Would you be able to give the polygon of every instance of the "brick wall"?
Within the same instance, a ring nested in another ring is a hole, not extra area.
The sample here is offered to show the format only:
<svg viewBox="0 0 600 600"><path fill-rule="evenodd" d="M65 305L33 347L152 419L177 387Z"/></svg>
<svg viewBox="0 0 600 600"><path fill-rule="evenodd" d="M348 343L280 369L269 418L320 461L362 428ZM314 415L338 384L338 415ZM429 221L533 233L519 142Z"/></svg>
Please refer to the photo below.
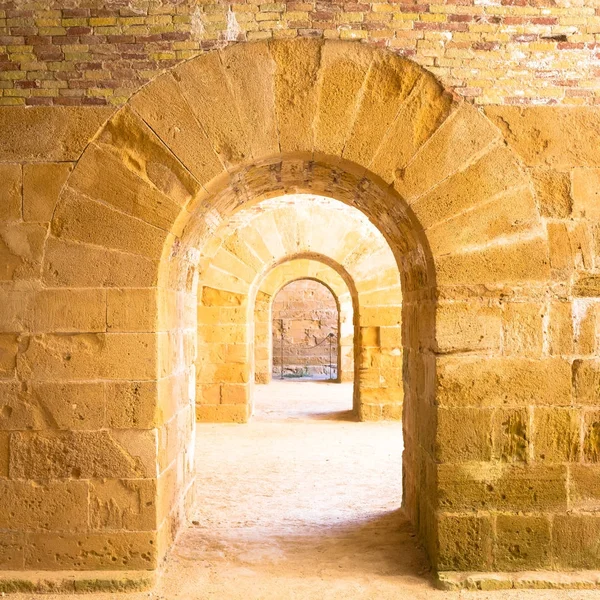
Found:
<svg viewBox="0 0 600 600"><path fill-rule="evenodd" d="M272 313L273 377L281 376L282 355L281 351L283 331L283 355L284 377L299 376L316 376L335 379L337 375L338 313L335 299L329 289L319 282L303 279L291 283L282 288L274 299ZM329 334L333 334L330 356L330 343L326 339ZM330 363L333 367L330 374Z"/></svg>
<svg viewBox="0 0 600 600"><path fill-rule="evenodd" d="M596 104L600 88L597 78L600 66L598 55L599 9L590 2L571 3L564 0L391 0L387 2L351 2L343 0L265 3L255 0L231 3L191 0L121 1L73 0L66 9L65 3L55 0L45 3L22 1L5 2L0 9L0 105L39 104L122 104L139 87L165 69L205 51L239 41L278 38L311 37L356 40L383 47L410 58L434 73L448 90L479 104Z"/></svg>

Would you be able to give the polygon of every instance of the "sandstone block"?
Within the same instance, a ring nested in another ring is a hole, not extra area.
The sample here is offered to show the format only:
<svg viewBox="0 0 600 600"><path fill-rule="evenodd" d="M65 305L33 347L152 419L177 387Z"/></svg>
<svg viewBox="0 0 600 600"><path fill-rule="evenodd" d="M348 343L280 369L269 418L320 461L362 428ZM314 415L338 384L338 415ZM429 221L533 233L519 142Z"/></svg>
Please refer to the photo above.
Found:
<svg viewBox="0 0 600 600"><path fill-rule="evenodd" d="M201 301L204 306L245 306L247 299L245 295L207 287L203 287L202 290Z"/></svg>
<svg viewBox="0 0 600 600"><path fill-rule="evenodd" d="M106 425L113 429L151 429L155 423L155 413L157 402L157 388L156 383L147 381L128 381L126 382L109 382L105 383L106 405Z"/></svg>
<svg viewBox="0 0 600 600"><path fill-rule="evenodd" d="M3 405L0 415L0 428L7 430L33 430L52 429L69 430L82 429L86 430L100 428L104 425L104 393L103 384L90 382L50 383L34 382L26 386L11 382L0 383L0 405Z"/></svg>
<svg viewBox="0 0 600 600"><path fill-rule="evenodd" d="M594 298L600 296L600 277L596 275L580 275L573 285L573 294L578 297L585 297Z"/></svg>
<svg viewBox="0 0 600 600"><path fill-rule="evenodd" d="M90 525L92 529L107 530L150 531L156 528L156 480L150 479L107 479L99 481L90 481Z"/></svg>
<svg viewBox="0 0 600 600"><path fill-rule="evenodd" d="M49 533L30 533L26 535L25 569L55 570L148 570L157 568L156 532L107 532L94 534L86 533L75 534Z"/></svg>
<svg viewBox="0 0 600 600"><path fill-rule="evenodd" d="M251 148L235 104L219 53L207 53L201 57L178 66L173 75L197 120L201 123L217 155L225 165L233 165L251 158Z"/></svg>
<svg viewBox="0 0 600 600"><path fill-rule="evenodd" d="M467 211L429 227L427 231L427 237L433 254L437 255L463 251L471 246L480 246L502 237L506 237L529 231L539 226L540 222L537 212L533 195L528 187L520 186L511 188L496 196L492 200L482 203Z"/></svg>
<svg viewBox="0 0 600 600"><path fill-rule="evenodd" d="M3 508L0 515L0 527L5 530L47 530L80 531L86 530L88 526L88 482L72 481L39 483L27 481L13 481L5 480L0 482L0 502Z"/></svg>
<svg viewBox="0 0 600 600"><path fill-rule="evenodd" d="M395 187L402 196L408 199L416 198L456 171L493 142L499 138L499 133L479 111L465 103L452 113L442 124L417 154L406 169L396 173Z"/></svg>
<svg viewBox="0 0 600 600"><path fill-rule="evenodd" d="M60 333L85 332L102 332L106 330L106 291L99 289L43 289L35 293L34 322L34 330L39 333L48 332Z"/></svg>
<svg viewBox="0 0 600 600"><path fill-rule="evenodd" d="M315 150L329 155L340 156L350 132L353 118L365 80L373 59L373 51L366 46L356 45L350 48L344 44L328 43L322 47L318 84L319 88L319 102L314 124L315 130Z"/></svg>
<svg viewBox="0 0 600 600"><path fill-rule="evenodd" d="M479 460L490 460L492 455L491 422L492 413L489 409L473 408L452 408L444 409L440 408L438 412L438 422L436 440L436 458L442 462L461 462Z"/></svg>
<svg viewBox="0 0 600 600"><path fill-rule="evenodd" d="M549 313L548 342L549 342L549 353L555 356L568 355L573 353L573 337L574 333L573 329L572 306L570 302L556 301L550 302Z"/></svg>
<svg viewBox="0 0 600 600"><path fill-rule="evenodd" d="M508 405L525 406L533 404L544 405L569 406L571 402L571 367L569 361L558 359L539 360L515 358L496 358L452 357L437 357L437 369L436 399L441 406L499 406Z"/></svg>
<svg viewBox="0 0 600 600"><path fill-rule="evenodd" d="M550 275L550 268L547 244L543 237L497 245L486 248L458 254L437 257L435 260L437 269L437 282L440 286L465 284L493 283L527 281L546 281Z"/></svg>
<svg viewBox="0 0 600 600"><path fill-rule="evenodd" d="M567 468L561 465L530 465L519 463L478 462L462 464L440 464L437 469L439 492L438 500L440 508L449 512L483 510L491 511L514 512L523 511L525 506L530 511L550 511L565 510L567 505Z"/></svg>
<svg viewBox="0 0 600 600"><path fill-rule="evenodd" d="M248 385L242 384L226 384L228 383L222 385L221 399L221 403L225 405L243 405L249 403L249 395L250 391Z"/></svg>
<svg viewBox="0 0 600 600"><path fill-rule="evenodd" d="M21 533L2 532L0 535L0 568L7 570L20 570L24 569L24 556L25 534Z"/></svg>
<svg viewBox="0 0 600 600"><path fill-rule="evenodd" d="M257 275L256 271L244 262L224 249L220 249L212 259L211 264L214 267L221 269L229 274L242 280L248 283L252 283Z"/></svg>
<svg viewBox="0 0 600 600"><path fill-rule="evenodd" d="M19 342L19 337L15 334L0 334L0 378L12 378L15 372Z"/></svg>
<svg viewBox="0 0 600 600"><path fill-rule="evenodd" d="M280 41L270 44L270 52L277 66L275 74L275 104L279 129L280 143L282 152L291 152L313 150L313 134L312 125L316 109L319 90L315 83L320 63L322 43L316 40L307 41L302 47L292 41Z"/></svg>
<svg viewBox="0 0 600 600"><path fill-rule="evenodd" d="M598 485L600 474L600 465L596 464L589 465L577 464L569 465L570 476L569 483L569 491L570 505L575 511L596 512L600 511L600 489Z"/></svg>
<svg viewBox="0 0 600 600"><path fill-rule="evenodd" d="M0 289L0 306L3 308L0 312L0 331L7 333L20 333L33 330L34 321L34 293L28 290Z"/></svg>
<svg viewBox="0 0 600 600"><path fill-rule="evenodd" d="M7 221L20 220L22 217L22 168L20 164L0 164L0 181L2 181L2 187L0 187L0 221Z"/></svg>
<svg viewBox="0 0 600 600"><path fill-rule="evenodd" d="M362 347L379 347L381 343L380 340L380 327L360 327L360 343Z"/></svg>
<svg viewBox="0 0 600 600"><path fill-rule="evenodd" d="M600 219L600 196L598 192L598 186L600 183L600 169L579 168L575 168L572 172L573 213L576 217L585 218L592 220L596 220Z"/></svg>
<svg viewBox="0 0 600 600"><path fill-rule="evenodd" d="M0 280L30 280L39 278L47 228L37 224L13 222L8 222L0 225Z"/></svg>
<svg viewBox="0 0 600 600"><path fill-rule="evenodd" d="M91 198L105 203L134 217L141 219L150 224L168 231L172 229L174 223L181 210L176 198L171 198L130 170L125 162L107 148L102 148L94 144L90 144L69 179L69 187ZM111 177L106 177L106 172L110 172Z"/></svg>
<svg viewBox="0 0 600 600"><path fill-rule="evenodd" d="M525 303L510 303L505 306L502 317L503 325L503 342L505 354L537 357L542 355L544 337L543 328L543 322L545 309L543 304Z"/></svg>
<svg viewBox="0 0 600 600"><path fill-rule="evenodd" d="M23 165L23 217L25 221L44 222L50 222L61 191L73 167L73 163L63 162L54 163L32 163Z"/></svg>
<svg viewBox="0 0 600 600"><path fill-rule="evenodd" d="M492 420L494 457L503 462L527 462L529 456L529 452L531 436L529 425L529 415L527 409L499 409L495 411Z"/></svg>
<svg viewBox="0 0 600 600"><path fill-rule="evenodd" d="M550 266L561 275L567 275L576 268L587 269L592 268L593 243L591 233L586 224L581 222L573 224L568 222L547 223L548 238L550 255Z"/></svg>
<svg viewBox="0 0 600 600"><path fill-rule="evenodd" d="M434 78L424 74L418 81L410 95L403 104L377 152L375 157L370 166L371 171L390 184L394 179L394 174L397 169L403 169L418 150L433 134L450 112L452 104L451 97Z"/></svg>
<svg viewBox="0 0 600 600"><path fill-rule="evenodd" d="M197 384L197 390L196 401L197 405L217 405L221 403L221 392L222 384L218 383L211 384Z"/></svg>
<svg viewBox="0 0 600 600"><path fill-rule="evenodd" d="M359 316L361 325L361 327L368 327L399 326L402 318L401 306L388 306L368 307L361 308Z"/></svg>
<svg viewBox="0 0 600 600"><path fill-rule="evenodd" d="M240 404L222 404L218 405L196 405L196 420L199 422L204 422L219 423L223 422L232 423L246 423L249 416L249 409L248 405Z"/></svg>
<svg viewBox="0 0 600 600"><path fill-rule="evenodd" d="M155 473L148 473L146 467L138 456L134 456L108 431L76 431L72 432L23 432L11 434L9 472L11 479L53 479L72 478L76 479L103 478L141 478Z"/></svg>
<svg viewBox="0 0 600 600"><path fill-rule="evenodd" d="M514 155L510 150L504 147L494 148L466 169L458 172L442 182L432 190L411 203L411 207L414 211L422 226L426 229L436 223L453 217L478 204L512 188L522 188L527 184L527 180ZM533 203L530 199L529 209L527 213L528 221L534 217ZM526 197L523 191L522 196Z"/></svg>
<svg viewBox="0 0 600 600"><path fill-rule="evenodd" d="M586 515L569 514L555 516L553 526L553 551L556 567L563 570L574 569L592 569L596 568L600 559L600 550L597 542L600 536L600 515Z"/></svg>
<svg viewBox="0 0 600 600"><path fill-rule="evenodd" d="M156 330L157 318L157 291L152 288L138 289L129 288L125 289L112 289L107 291L107 305L106 322L108 331L151 332Z"/></svg>
<svg viewBox="0 0 600 600"><path fill-rule="evenodd" d="M538 107L490 106L485 109L486 114L501 130L510 146L518 153L527 165L553 168L559 170L566 170L572 167L585 166L600 166L600 151L594 135L589 134L600 126L600 116L594 107Z"/></svg>
<svg viewBox="0 0 600 600"><path fill-rule="evenodd" d="M555 407L535 407L533 415L533 447L536 460L558 463L563 462L571 462L579 460L580 448L581 415L578 410Z"/></svg>
<svg viewBox="0 0 600 600"><path fill-rule="evenodd" d="M0 431L0 478L8 477L9 459L9 432Z"/></svg>
<svg viewBox="0 0 600 600"><path fill-rule="evenodd" d="M59 287L150 287L156 283L158 269L157 262L142 256L114 251L100 247L61 240L51 237L47 240L43 272L43 280L47 285Z"/></svg>
<svg viewBox="0 0 600 600"><path fill-rule="evenodd" d="M242 364L201 364L198 369L197 381L201 383L249 383L250 365Z"/></svg>
<svg viewBox="0 0 600 600"><path fill-rule="evenodd" d="M436 309L435 351L443 353L478 350L499 350L501 337L501 312L498 306L489 306L476 302L453 302L439 304Z"/></svg>
<svg viewBox="0 0 600 600"><path fill-rule="evenodd" d="M241 122L251 146L252 154L255 159L261 157L279 154L279 141L275 108L274 77L276 68L276 64L270 54L267 44L236 45L221 54L221 58L226 76L237 106L237 110ZM255 128L257 123L261 124L260 129Z"/></svg>
<svg viewBox="0 0 600 600"><path fill-rule="evenodd" d="M99 147L118 156L129 169L142 179L151 184L179 206L185 206L201 192L201 185L144 122L127 107L117 112L107 123L95 140Z"/></svg>
<svg viewBox="0 0 600 600"><path fill-rule="evenodd" d="M63 193L54 214L51 228L54 237L92 244L159 260L167 238L167 232L97 202L88 199L67 187Z"/></svg>
<svg viewBox="0 0 600 600"><path fill-rule="evenodd" d="M596 410L591 410L584 413L584 429L583 454L585 461L595 463L600 462L600 411Z"/></svg>
<svg viewBox="0 0 600 600"><path fill-rule="evenodd" d="M577 405L597 405L600 401L600 361L594 360L575 360L573 363L573 374L574 400Z"/></svg>
<svg viewBox="0 0 600 600"><path fill-rule="evenodd" d="M109 107L17 107L3 108L0 117L0 161L5 162L68 161L77 160L84 148L113 110Z"/></svg>
<svg viewBox="0 0 600 600"><path fill-rule="evenodd" d="M371 162L384 137L397 115L400 108L414 88L420 78L424 76L423 72L415 64L392 55L381 53L375 53L374 58L365 80L360 101L348 141L343 149L343 157L358 164L367 165Z"/></svg>
<svg viewBox="0 0 600 600"><path fill-rule="evenodd" d="M25 386L14 380L0 382L0 429L8 431L13 430L36 429L42 429L46 424L46 420L39 405L30 397L26 390L24 390Z"/></svg>
<svg viewBox="0 0 600 600"><path fill-rule="evenodd" d="M438 571L453 570L459 571L490 570L492 562L492 528L490 517L484 516L470 516L448 515L442 513L437 515L438 527L438 554L435 567Z"/></svg>
<svg viewBox="0 0 600 600"><path fill-rule="evenodd" d="M184 99L172 74L166 74L161 77L155 79L152 86L143 88L131 100L131 106L144 120L170 149L200 182L208 182L220 173L223 168L209 140ZM178 123L178 127L173 127L172 123Z"/></svg>
<svg viewBox="0 0 600 600"><path fill-rule="evenodd" d="M494 550L494 568L503 571L515 571L547 568L551 567L551 539L550 522L547 516L498 515L496 522L496 542Z"/></svg>
<svg viewBox="0 0 600 600"><path fill-rule="evenodd" d="M553 218L567 218L571 216L573 201L571 195L571 182L569 173L542 168L538 168L531 171L537 202L541 216Z"/></svg>
<svg viewBox="0 0 600 600"><path fill-rule="evenodd" d="M156 377L157 339L153 334L142 333L132 334L99 334L79 334L61 335L43 334L29 338L27 346L18 357L18 369L22 376L45 380L104 378L108 379L151 380Z"/></svg>
<svg viewBox="0 0 600 600"><path fill-rule="evenodd" d="M362 398L359 406L358 413L359 420L362 422L379 421L383 419L383 409L382 405L378 404L371 404L365 403Z"/></svg>

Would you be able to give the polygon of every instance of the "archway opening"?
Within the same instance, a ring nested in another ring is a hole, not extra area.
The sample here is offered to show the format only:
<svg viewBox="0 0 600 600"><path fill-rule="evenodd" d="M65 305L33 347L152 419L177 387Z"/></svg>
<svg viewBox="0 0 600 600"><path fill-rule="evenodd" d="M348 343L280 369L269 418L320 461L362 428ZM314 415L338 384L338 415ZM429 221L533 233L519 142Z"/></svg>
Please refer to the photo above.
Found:
<svg viewBox="0 0 600 600"><path fill-rule="evenodd" d="M285 285L277 294L273 300L271 313L272 377L283 380L339 382L340 342L340 325L341 317L337 300L329 288L318 281L310 279L299 279Z"/></svg>

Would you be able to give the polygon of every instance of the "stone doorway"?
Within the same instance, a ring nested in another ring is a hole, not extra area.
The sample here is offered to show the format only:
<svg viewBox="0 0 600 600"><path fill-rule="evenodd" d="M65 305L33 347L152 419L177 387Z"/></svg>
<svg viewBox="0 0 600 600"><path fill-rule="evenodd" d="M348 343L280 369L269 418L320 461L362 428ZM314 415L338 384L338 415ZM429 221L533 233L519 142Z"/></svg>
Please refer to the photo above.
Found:
<svg viewBox="0 0 600 600"><path fill-rule="evenodd" d="M337 300L331 291L322 283L308 279L300 279L286 285L278 292L273 301L272 312L272 377L282 379L338 381L338 367L340 324L340 313Z"/></svg>

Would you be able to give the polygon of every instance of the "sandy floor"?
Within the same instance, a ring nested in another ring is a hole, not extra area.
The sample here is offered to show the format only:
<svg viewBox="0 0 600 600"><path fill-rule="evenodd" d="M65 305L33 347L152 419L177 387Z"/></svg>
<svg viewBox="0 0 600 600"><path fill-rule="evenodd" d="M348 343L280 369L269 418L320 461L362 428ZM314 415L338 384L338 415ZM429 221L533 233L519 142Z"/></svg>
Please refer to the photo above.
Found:
<svg viewBox="0 0 600 600"><path fill-rule="evenodd" d="M416 546L414 536L399 511L401 490L401 425L397 423L356 423L350 417L352 385L285 381L257 388L255 416L249 425L199 425L197 432L197 505L192 525L181 534L155 591L125 595L126 599L303 600L456 600L463 597L475 600L575 600L600 599L600 592L585 591L443 592L434 589L425 557ZM122 595L96 594L94 600L108 600ZM44 600L68 597L45 595ZM30 594L11 597L31 598Z"/></svg>

